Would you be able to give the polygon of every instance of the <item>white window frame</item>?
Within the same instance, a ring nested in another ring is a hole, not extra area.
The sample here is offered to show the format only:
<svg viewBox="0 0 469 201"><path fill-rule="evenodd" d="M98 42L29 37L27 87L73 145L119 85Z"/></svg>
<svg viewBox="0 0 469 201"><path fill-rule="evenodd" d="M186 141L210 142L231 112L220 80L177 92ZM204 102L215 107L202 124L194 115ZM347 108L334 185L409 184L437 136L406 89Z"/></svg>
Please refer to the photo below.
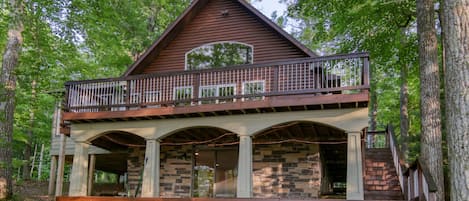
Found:
<svg viewBox="0 0 469 201"><path fill-rule="evenodd" d="M182 86L178 87L174 87L173 94L173 99L174 101L181 100L183 99L178 99L177 96L177 91L181 89L190 89L190 98L191 100L194 96L194 93L193 86Z"/></svg>
<svg viewBox="0 0 469 201"><path fill-rule="evenodd" d="M200 86L199 91L199 98L208 98L206 97L202 97L203 89L215 89L215 97L223 98L223 96L220 96L220 88L227 87L232 87L233 89L233 96L237 95L236 94L236 84L234 83L230 83L232 84L226 84L212 85L208 85ZM217 104L221 103L219 99L216 99L215 102ZM233 98L233 102L236 102L236 100L237 99ZM203 104L202 101L199 101L199 104Z"/></svg>
<svg viewBox="0 0 469 201"><path fill-rule="evenodd" d="M245 92L245 90L246 84L259 83L261 83L262 89L262 93L265 93L266 89L265 88L266 83L265 80L252 80L250 81L246 81L242 82L242 95L248 95ZM243 96L242 101L253 99L257 97L244 98ZM258 96L262 99L259 100L264 100L265 98L265 96Z"/></svg>

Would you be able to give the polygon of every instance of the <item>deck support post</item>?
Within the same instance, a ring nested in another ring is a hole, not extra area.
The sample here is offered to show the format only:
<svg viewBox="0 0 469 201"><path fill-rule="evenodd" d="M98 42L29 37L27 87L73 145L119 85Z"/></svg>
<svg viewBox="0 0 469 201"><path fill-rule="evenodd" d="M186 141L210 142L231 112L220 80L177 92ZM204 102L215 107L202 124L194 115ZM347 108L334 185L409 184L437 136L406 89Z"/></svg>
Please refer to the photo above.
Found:
<svg viewBox="0 0 469 201"><path fill-rule="evenodd" d="M92 195L94 179L95 166L96 162L96 156L97 155L93 154L89 156L89 162L88 177L88 181L87 195L90 196Z"/></svg>
<svg viewBox="0 0 469 201"><path fill-rule="evenodd" d="M346 197L347 200L364 200L364 194L362 164L361 132L348 132L347 153L347 174Z"/></svg>
<svg viewBox="0 0 469 201"><path fill-rule="evenodd" d="M54 192L55 188L56 177L57 169L57 164L58 156L54 155L55 156L51 156L51 160L50 169L49 178L48 195L50 196L52 196L56 193Z"/></svg>
<svg viewBox="0 0 469 201"><path fill-rule="evenodd" d="M153 139L148 139L146 142L146 146L144 166L141 197L159 197L160 169L160 141Z"/></svg>
<svg viewBox="0 0 469 201"><path fill-rule="evenodd" d="M89 144L82 142L77 142L75 146L75 150L73 159L73 163L70 182L69 196L86 196L87 194L88 171L88 154Z"/></svg>
<svg viewBox="0 0 469 201"><path fill-rule="evenodd" d="M67 141L65 134L60 134L60 143L58 159L57 173L56 182L56 186L55 195L58 196L62 196L63 190L64 171L65 163L65 159L66 139Z"/></svg>
<svg viewBox="0 0 469 201"><path fill-rule="evenodd" d="M237 186L237 198L251 198L252 196L252 144L252 140L251 136L244 135L240 135L239 149L238 171Z"/></svg>

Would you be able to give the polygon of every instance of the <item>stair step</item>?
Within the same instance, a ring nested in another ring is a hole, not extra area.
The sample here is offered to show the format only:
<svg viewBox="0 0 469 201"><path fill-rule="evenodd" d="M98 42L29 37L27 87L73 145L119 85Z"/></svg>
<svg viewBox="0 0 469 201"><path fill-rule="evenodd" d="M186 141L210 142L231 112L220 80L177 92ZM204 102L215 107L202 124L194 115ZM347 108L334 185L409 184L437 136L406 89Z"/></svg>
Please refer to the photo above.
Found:
<svg viewBox="0 0 469 201"><path fill-rule="evenodd" d="M398 175L396 173L391 152L387 147L382 149L367 149L365 153L365 174L364 178L365 198L367 200L403 200L403 194L400 187Z"/></svg>
<svg viewBox="0 0 469 201"><path fill-rule="evenodd" d="M365 200L402 200L404 199L403 194L399 191L366 191L364 192L365 198Z"/></svg>

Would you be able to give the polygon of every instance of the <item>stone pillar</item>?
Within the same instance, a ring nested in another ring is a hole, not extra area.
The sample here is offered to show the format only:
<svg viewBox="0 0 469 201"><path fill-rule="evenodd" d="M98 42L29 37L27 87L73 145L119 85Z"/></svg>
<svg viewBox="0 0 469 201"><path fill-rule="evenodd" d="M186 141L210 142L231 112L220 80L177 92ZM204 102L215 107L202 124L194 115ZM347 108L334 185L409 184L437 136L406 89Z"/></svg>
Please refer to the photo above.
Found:
<svg viewBox="0 0 469 201"><path fill-rule="evenodd" d="M142 184L142 188L141 197L159 197L160 193L159 194L160 172L160 142L154 139L148 139L146 142L146 149L145 153L144 166Z"/></svg>
<svg viewBox="0 0 469 201"><path fill-rule="evenodd" d="M91 156L90 154L89 161L88 178L88 183L87 194L88 196L92 195L94 179L95 166L96 160L96 156L97 155L93 154Z"/></svg>
<svg viewBox="0 0 469 201"><path fill-rule="evenodd" d="M57 162L58 156L54 155L55 156L51 156L51 160L50 169L49 178L48 195L51 196L55 195L54 191L55 189L56 176L57 170Z"/></svg>
<svg viewBox="0 0 469 201"><path fill-rule="evenodd" d="M347 155L347 183L346 190L347 188L346 197L347 200L364 200L363 174L362 167L362 163L361 132L348 132Z"/></svg>
<svg viewBox="0 0 469 201"><path fill-rule="evenodd" d="M77 142L75 145L75 150L73 159L73 163L71 175L70 182L69 196L86 196L87 194L88 171L88 152L89 144L82 142Z"/></svg>
<svg viewBox="0 0 469 201"><path fill-rule="evenodd" d="M237 198L252 198L252 170L253 172L252 163L252 141L251 136L244 135L240 135L239 152L238 168L237 189Z"/></svg>

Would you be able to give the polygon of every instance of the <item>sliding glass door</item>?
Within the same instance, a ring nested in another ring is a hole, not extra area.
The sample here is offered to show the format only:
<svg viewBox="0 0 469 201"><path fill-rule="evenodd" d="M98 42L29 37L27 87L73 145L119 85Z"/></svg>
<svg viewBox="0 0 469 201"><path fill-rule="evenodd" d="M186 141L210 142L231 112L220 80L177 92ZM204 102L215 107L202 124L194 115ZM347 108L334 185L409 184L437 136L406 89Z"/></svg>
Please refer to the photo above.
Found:
<svg viewBox="0 0 469 201"><path fill-rule="evenodd" d="M238 150L235 148L225 149L202 149L198 150L194 153L195 157L195 161L193 169L193 183L194 181L193 190L193 197L236 197L236 184L237 172Z"/></svg>

